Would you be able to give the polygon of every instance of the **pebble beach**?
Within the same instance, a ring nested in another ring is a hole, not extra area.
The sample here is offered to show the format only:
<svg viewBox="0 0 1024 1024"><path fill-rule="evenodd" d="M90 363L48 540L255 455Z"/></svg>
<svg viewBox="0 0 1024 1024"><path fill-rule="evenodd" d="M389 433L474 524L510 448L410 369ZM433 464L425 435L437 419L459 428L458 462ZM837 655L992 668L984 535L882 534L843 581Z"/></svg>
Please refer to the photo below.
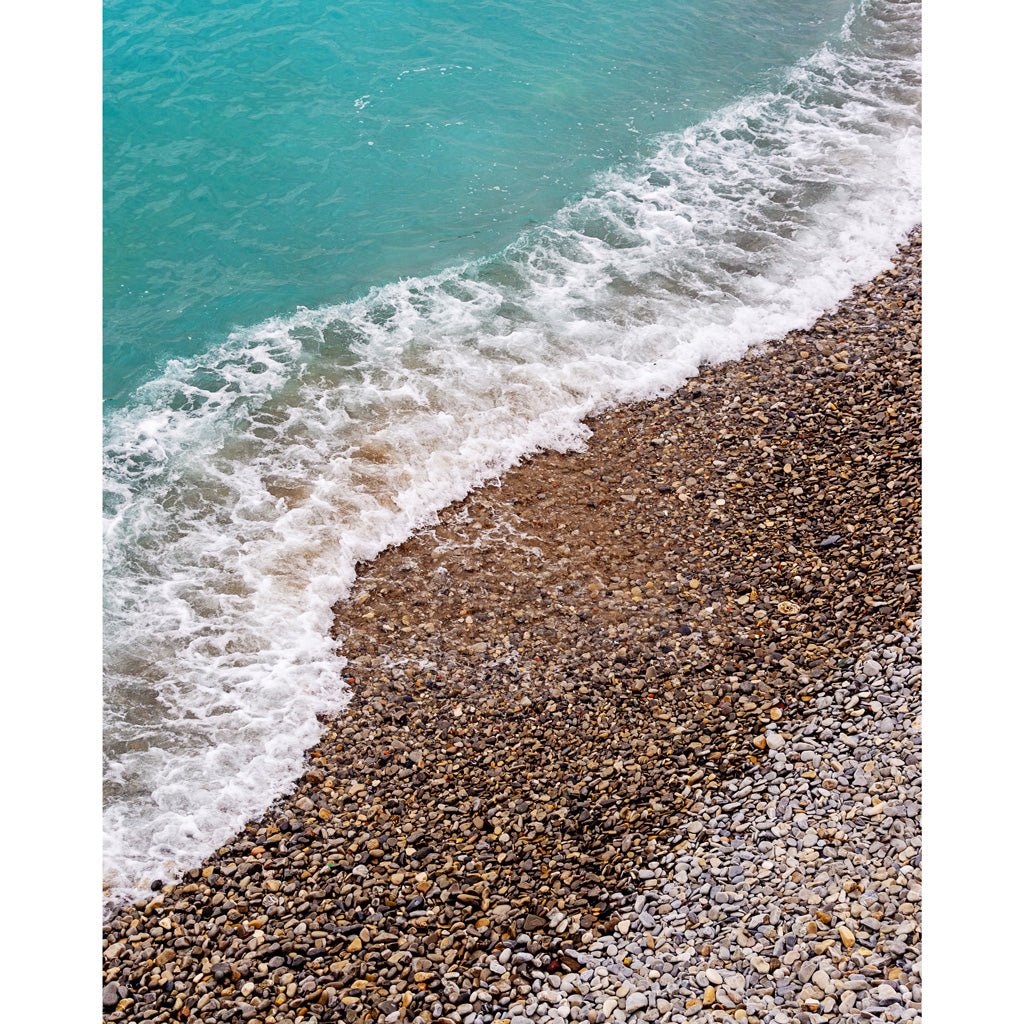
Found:
<svg viewBox="0 0 1024 1024"><path fill-rule="evenodd" d="M439 515L438 523L363 565L350 596L336 606L334 632L347 659L338 672L354 695L344 714L328 720L296 786L199 867L111 914L103 926L102 1001L105 1020L518 1024L571 1021L915 1021L921 1019L920 654L921 564L921 237L918 229L883 272L809 327L763 346L741 361L707 367L677 392L596 415L585 450L539 453Z"/></svg>

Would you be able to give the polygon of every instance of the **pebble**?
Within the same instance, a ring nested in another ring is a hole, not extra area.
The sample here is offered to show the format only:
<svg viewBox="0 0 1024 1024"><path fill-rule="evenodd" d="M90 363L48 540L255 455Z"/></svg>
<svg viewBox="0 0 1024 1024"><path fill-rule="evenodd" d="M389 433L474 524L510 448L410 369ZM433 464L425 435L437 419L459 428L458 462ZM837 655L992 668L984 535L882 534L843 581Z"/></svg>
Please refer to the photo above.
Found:
<svg viewBox="0 0 1024 1024"><path fill-rule="evenodd" d="M626 997L625 1010L627 1015L634 1013L642 1008L646 1010L648 1003L648 999L643 993L635 992Z"/></svg>
<svg viewBox="0 0 1024 1024"><path fill-rule="evenodd" d="M916 1021L920 1015L920 736L919 539L919 234L897 263L812 326L737 364L707 368L672 396L602 414L586 451L541 454L439 515L438 524L359 568L363 603L338 607L336 628L355 695L346 715L328 722L297 787L201 865L140 903L116 908L105 924L102 1003L106 1020L298 1020L461 1022L750 1020L759 1024L808 1023L834 1015Z"/></svg>
<svg viewBox="0 0 1024 1024"><path fill-rule="evenodd" d="M120 999L118 989L119 987L117 981L113 981L104 986L102 993L102 1006L106 1009L116 1006Z"/></svg>

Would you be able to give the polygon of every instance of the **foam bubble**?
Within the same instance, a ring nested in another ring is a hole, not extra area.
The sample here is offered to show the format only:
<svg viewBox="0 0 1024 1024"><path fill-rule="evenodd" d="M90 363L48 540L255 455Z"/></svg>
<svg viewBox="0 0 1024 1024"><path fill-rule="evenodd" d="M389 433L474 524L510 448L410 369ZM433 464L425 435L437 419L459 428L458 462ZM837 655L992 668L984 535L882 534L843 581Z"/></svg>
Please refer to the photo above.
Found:
<svg viewBox="0 0 1024 1024"><path fill-rule="evenodd" d="M741 357L752 345L805 325L879 270L920 215L918 13L913 5L866 0L837 39L758 94L681 133L662 135L643 162L604 175L593 191L492 258L380 287L353 303L298 312L235 333L210 353L172 363L107 420L105 512L107 683L105 857L112 896L128 897L155 875L165 879L196 863L290 785L319 732L315 714L346 705L336 648L329 638L332 605L353 584L356 564L434 520L438 510L542 447L566 449L586 443L584 416L619 402L672 391L706 362Z"/></svg>

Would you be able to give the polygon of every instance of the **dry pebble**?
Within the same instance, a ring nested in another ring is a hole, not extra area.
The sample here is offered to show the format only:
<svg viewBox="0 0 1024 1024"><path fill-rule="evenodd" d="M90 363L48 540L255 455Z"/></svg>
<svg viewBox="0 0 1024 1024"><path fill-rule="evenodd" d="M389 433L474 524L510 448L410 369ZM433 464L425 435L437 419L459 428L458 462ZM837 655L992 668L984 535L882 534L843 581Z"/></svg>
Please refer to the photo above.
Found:
<svg viewBox="0 0 1024 1024"><path fill-rule="evenodd" d="M780 756L753 769L741 782L756 820L741 840L709 839L661 859L669 878L644 900L677 908L613 955L598 942L571 953L587 967L579 976L596 980L584 998L597 1013L572 1017L597 1021L619 1019L605 1011L602 982L628 969L635 1006L644 994L662 1004L655 1019L680 1021L721 1010L734 1019L810 1022L860 1014L889 1022L920 1018L920 836L892 814L896 801L920 800L920 768L913 756L917 735L910 719L885 742L857 754L820 738L832 721L830 700L821 707L792 722L793 745L815 749L830 764L821 781L835 780L837 786L807 785L801 760ZM918 633L891 636L889 646L867 652L878 667L874 695L905 703L915 717L920 710ZM856 676L867 657L817 683L810 692L839 696L859 688ZM716 916L706 900L724 874L729 880L728 916ZM734 782L726 784L708 815L732 801ZM844 785L851 775L865 780L860 786ZM871 721L862 720L863 731L872 736Z"/></svg>
<svg viewBox="0 0 1024 1024"><path fill-rule="evenodd" d="M107 1021L356 1021L521 1024L526 1022L918 1020L920 1012L920 232L884 272L814 324L737 363L710 367L672 395L598 415L585 452L543 452L441 514L437 523L365 565L335 624L354 697L345 714L328 721L296 789L185 877L116 912L105 925L101 1004Z"/></svg>

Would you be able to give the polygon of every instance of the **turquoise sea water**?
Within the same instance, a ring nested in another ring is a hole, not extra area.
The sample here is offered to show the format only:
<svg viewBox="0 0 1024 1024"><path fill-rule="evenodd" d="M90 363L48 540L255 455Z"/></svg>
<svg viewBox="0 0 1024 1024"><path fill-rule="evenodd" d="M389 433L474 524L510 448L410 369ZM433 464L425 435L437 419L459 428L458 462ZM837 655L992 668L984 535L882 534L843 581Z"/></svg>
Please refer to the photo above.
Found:
<svg viewBox="0 0 1024 1024"><path fill-rule="evenodd" d="M847 0L691 0L687 3L529 0L456 3L380 0L327 4L250 2L107 3L105 74L105 395L121 403L170 356L191 355L222 339L229 329L306 306L355 299L371 287L495 252L587 190L596 171L631 160L656 133L690 125L755 87L773 70L805 55L841 25Z"/></svg>
<svg viewBox="0 0 1024 1024"><path fill-rule="evenodd" d="M888 0L689 0L685 2L373 2L329 4L210 1L105 5L104 237L106 869L116 896L191 865L288 785L317 732L316 713L345 705L336 654L327 638L331 604L348 590L356 564L429 521L435 511L540 446L584 443L583 416L609 404L677 387L701 361L740 357L752 344L806 323L879 268L919 215L919 5Z"/></svg>

